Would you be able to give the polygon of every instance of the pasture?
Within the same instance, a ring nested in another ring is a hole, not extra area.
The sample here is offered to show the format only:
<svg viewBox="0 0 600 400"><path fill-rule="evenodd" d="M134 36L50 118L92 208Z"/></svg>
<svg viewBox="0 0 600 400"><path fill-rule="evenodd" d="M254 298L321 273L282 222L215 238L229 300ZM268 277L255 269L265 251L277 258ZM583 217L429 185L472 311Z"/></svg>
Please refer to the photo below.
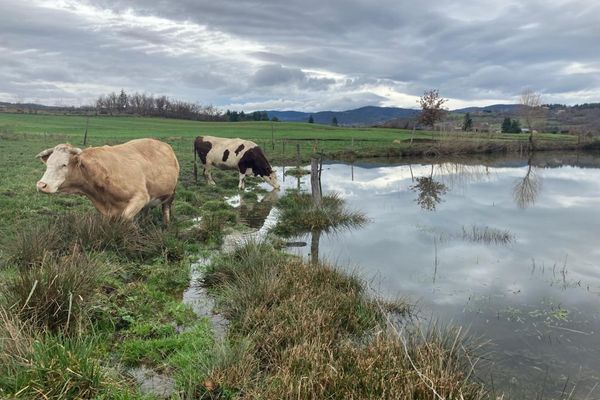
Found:
<svg viewBox="0 0 600 400"><path fill-rule="evenodd" d="M0 398L51 398L147 399L156 397L142 393L129 368L143 366L171 380L170 399L215 398L286 398L300 393L301 397L357 398L408 397L435 399L431 386L448 398L484 399L487 392L472 376L473 354L463 335L453 330L438 329L401 338L383 331L390 312L407 313L405 302L381 302L371 298L361 280L326 265L311 266L267 244L251 244L230 255L220 254L221 242L228 233L250 231L255 213L265 218L276 199L263 211L266 192L253 182L248 192L238 193L236 173L214 171L217 187L208 187L203 179L193 182L193 137L203 134L256 140L275 163L295 159L297 143L303 160L316 151L332 156L389 155L389 149L408 149L411 132L388 129L350 129L311 124L265 123L210 123L130 117L97 117L88 119L88 145L114 144L140 137L157 137L173 145L181 167L172 227L162 228L158 209L133 224L100 219L87 198L63 195L49 196L36 193L35 184L46 167L34 156L41 150L66 141L81 147L86 117L0 114L0 338L11 338L0 342ZM190 282L190 264L202 257L213 258L205 267L205 282L219 309L232 323L224 341L218 339L206 316L196 314L190 306L182 302L182 293L198 282ZM540 142L572 145L574 137L538 135ZM510 141L503 135L488 137L471 135L464 140L484 143ZM414 138L430 146L431 132L417 132ZM433 136L436 142L452 142L459 134ZM241 205L234 209L225 200L238 194ZM306 219L301 207L296 207L295 222ZM428 371L427 382L416 371ZM269 237L274 245L281 244L281 239ZM375 338L364 348L366 338Z"/></svg>
<svg viewBox="0 0 600 400"><path fill-rule="evenodd" d="M522 151L528 139L526 134L502 134L492 133L415 131L383 128L349 128L307 123L259 122L204 122L170 119L125 116L115 117L102 116L97 117L25 114L0 113L0 135L18 135L23 139L30 135L42 138L48 147L59 140L68 141L75 145L82 145L86 125L88 132L88 145L114 144L135 138L152 137L167 141L173 146L179 157L186 157L186 153L191 154L193 137L207 135L227 137L239 137L257 142L274 163L297 160L299 150L301 159L307 160L315 151L331 158L395 157L405 155L420 155L438 145L440 152L449 154L502 151ZM539 133L534 136L538 150L574 148L578 146L578 137L569 135Z"/></svg>

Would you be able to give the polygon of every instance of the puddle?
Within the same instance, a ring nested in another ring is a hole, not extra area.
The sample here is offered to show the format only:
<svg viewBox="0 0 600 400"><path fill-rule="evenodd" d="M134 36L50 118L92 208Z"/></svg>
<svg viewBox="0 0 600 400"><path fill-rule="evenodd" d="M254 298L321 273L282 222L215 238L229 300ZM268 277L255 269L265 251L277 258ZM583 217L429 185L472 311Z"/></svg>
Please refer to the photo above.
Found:
<svg viewBox="0 0 600 400"><path fill-rule="evenodd" d="M241 204L241 202L242 200L240 195L238 194L233 196L225 198L225 202L230 206L234 208L238 208Z"/></svg>
<svg viewBox="0 0 600 400"><path fill-rule="evenodd" d="M248 242L259 241L265 238L269 231L271 229L276 225L279 214L279 210L272 208L265 219L263 224L260 229L248 232L239 232L228 235L223 239L222 251L227 253L232 251L236 248Z"/></svg>
<svg viewBox="0 0 600 400"><path fill-rule="evenodd" d="M190 306L196 316L208 318L211 324L216 342L225 339L229 323L222 315L213 312L215 306L215 302L202 285L203 272L205 268L211 261L212 255L208 257L201 257L191 264L191 273L189 286L182 294L182 303ZM128 374L136 380L140 388L141 393L155 396L159 398L169 398L174 392L175 383L172 377L158 373L152 369L142 365L128 370ZM228 234L224 239L221 251L230 252L246 242L262 240L276 223L278 216L278 210L271 207L269 213L260 228L249 232ZM241 207L241 196L237 195L225 199L228 204L234 208ZM267 196L261 195L259 203ZM199 223L202 218L198 218L193 221Z"/></svg>
<svg viewBox="0 0 600 400"><path fill-rule="evenodd" d="M191 275L190 284L183 294L182 303L190 306L195 314L199 316L208 318L211 323L215 337L217 341L224 339L227 332L228 322L222 315L213 313L215 303L213 298L207 292L201 283L204 268L210 261L210 257L199 259L191 265Z"/></svg>
<svg viewBox="0 0 600 400"><path fill-rule="evenodd" d="M174 379L171 377L166 375L160 374L148 367L141 365L141 366L129 369L128 374L136 380L139 386L140 392L144 395L152 395L159 398L167 398L171 397L174 391L175 383Z"/></svg>

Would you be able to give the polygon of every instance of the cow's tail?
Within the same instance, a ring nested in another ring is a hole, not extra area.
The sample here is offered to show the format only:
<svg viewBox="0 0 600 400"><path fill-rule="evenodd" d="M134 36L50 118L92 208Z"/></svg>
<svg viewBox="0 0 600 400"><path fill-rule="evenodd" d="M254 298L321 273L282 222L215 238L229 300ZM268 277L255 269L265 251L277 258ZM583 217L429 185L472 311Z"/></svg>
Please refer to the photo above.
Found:
<svg viewBox="0 0 600 400"><path fill-rule="evenodd" d="M197 183L197 161L196 152L197 154L196 147L196 141L194 141L193 149L194 157L193 165L194 167L194 175L195 183Z"/></svg>

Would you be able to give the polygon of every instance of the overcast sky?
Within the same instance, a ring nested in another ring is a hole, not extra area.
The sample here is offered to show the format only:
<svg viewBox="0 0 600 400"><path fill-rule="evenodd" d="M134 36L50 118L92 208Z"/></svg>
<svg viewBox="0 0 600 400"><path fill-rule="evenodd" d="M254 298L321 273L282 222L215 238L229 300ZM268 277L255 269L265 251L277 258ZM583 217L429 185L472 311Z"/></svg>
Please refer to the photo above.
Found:
<svg viewBox="0 0 600 400"><path fill-rule="evenodd" d="M520 92L527 88L542 92L544 102L575 103L600 101L600 0L503 0L423 1L381 0L311 0L295 1L273 0L0 0L0 100L70 105L90 104L99 94L120 90L137 91L240 110L291 109L306 111L343 110L368 105L416 107L416 100L426 89L438 88L443 96L450 99L449 107L515 102Z"/></svg>

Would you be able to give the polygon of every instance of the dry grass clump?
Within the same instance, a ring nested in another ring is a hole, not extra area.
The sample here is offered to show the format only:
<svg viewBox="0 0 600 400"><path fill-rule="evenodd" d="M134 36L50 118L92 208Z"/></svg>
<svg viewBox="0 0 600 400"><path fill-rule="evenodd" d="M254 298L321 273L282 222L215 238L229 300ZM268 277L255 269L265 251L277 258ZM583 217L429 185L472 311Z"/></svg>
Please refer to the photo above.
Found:
<svg viewBox="0 0 600 400"><path fill-rule="evenodd" d="M450 331L433 330L424 336L416 331L399 335L385 326L385 310L368 297L361 281L322 264L310 265L276 251L266 244L247 244L230 255L221 257L208 269L206 283L217 296L219 309L231 322L230 339L244 338L252 344L242 355L246 360L242 374L239 365L213 369L208 378L209 386L204 385L205 394L229 392L244 398L279 399L283 398L406 399L437 399L436 393L444 398L480 399L484 391L470 376L470 356L463 346L464 339Z"/></svg>
<svg viewBox="0 0 600 400"><path fill-rule="evenodd" d="M170 259L179 259L183 257L183 250L174 240L170 240L167 232L158 226L151 223L143 224L122 219L107 218L97 214L65 213L52 220L21 229L15 235L13 239L4 246L7 256L6 264L22 267L29 267L39 264L49 254L68 254L75 244L88 251L111 251L125 259L142 261L161 256Z"/></svg>
<svg viewBox="0 0 600 400"><path fill-rule="evenodd" d="M13 313L0 307L0 398L47 399L94 399L101 392L107 393L119 383L99 364L96 357L97 345L95 339L69 338L31 331L29 324L23 322Z"/></svg>
<svg viewBox="0 0 600 400"><path fill-rule="evenodd" d="M76 248L71 254L64 256L49 255L37 265L22 270L3 285L0 298L20 320L40 331L46 331L56 333L70 333L76 331L81 331L86 322L91 305L100 285L101 273L100 266L95 263L87 256Z"/></svg>

